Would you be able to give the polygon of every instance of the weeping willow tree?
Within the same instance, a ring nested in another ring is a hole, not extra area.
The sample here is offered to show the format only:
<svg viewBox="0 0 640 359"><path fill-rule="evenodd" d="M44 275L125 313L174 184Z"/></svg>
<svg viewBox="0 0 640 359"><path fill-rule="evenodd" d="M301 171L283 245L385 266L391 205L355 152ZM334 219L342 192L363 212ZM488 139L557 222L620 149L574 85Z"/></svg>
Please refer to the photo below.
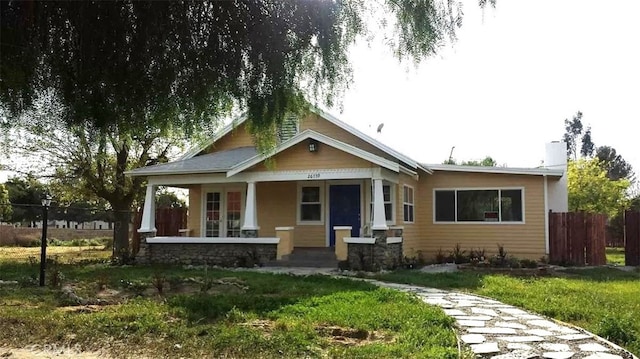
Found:
<svg viewBox="0 0 640 359"><path fill-rule="evenodd" d="M220 119L235 109L247 112L251 131L259 147L265 148L272 144L277 126L286 114L303 112L309 101L331 106L338 101L352 79L348 51L355 41L381 35L397 59L417 62L435 53L441 45L453 39L461 20L461 7L455 0L316 0L156 1L10 1L0 1L0 108L2 125L21 129L23 149L56 167L55 173L84 191L106 199L118 214L130 210L144 183L124 176L125 170L166 160L168 147L178 139L193 138L214 128ZM124 215L117 218L114 252L124 261L129 257L127 219Z"/></svg>

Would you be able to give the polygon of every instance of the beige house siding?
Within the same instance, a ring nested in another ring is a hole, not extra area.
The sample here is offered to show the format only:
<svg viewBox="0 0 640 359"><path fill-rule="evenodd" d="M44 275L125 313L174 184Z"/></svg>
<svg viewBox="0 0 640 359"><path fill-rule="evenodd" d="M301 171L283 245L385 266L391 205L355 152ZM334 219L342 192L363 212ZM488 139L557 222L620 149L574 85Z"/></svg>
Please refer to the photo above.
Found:
<svg viewBox="0 0 640 359"><path fill-rule="evenodd" d="M502 244L508 253L521 258L538 259L545 255L545 225L544 180L542 176L470 173L437 171L432 175L425 175L420 177L417 218L420 222L417 233L408 241L405 246L423 250L430 260L440 248L446 253L450 252L458 242L464 250L477 249L485 249L487 254L496 253L498 244ZM442 224L434 223L433 192L434 188L475 188L481 188L524 187L524 224L481 223L477 224L468 223Z"/></svg>
<svg viewBox="0 0 640 359"><path fill-rule="evenodd" d="M266 182L258 183L256 187L258 225L260 226L259 235L263 237L275 237L275 227L290 226L295 227L294 234L294 247L322 247L326 246L326 242L325 225L297 225L297 193L298 187L295 181L289 182Z"/></svg>
<svg viewBox="0 0 640 359"><path fill-rule="evenodd" d="M254 146L253 139L246 127L246 124L242 124L236 127L205 150L204 153L209 153L241 147Z"/></svg>
<svg viewBox="0 0 640 359"><path fill-rule="evenodd" d="M395 160L392 156L390 156L376 147L334 124L317 115L312 113L299 123L300 132L301 131L308 129L324 134L337 140L359 148L363 150L384 158Z"/></svg>
<svg viewBox="0 0 640 359"><path fill-rule="evenodd" d="M191 229L190 236L198 237L201 236L202 205L201 201L202 195L201 185L193 185L189 187L189 208L187 221L187 225L188 229Z"/></svg>
<svg viewBox="0 0 640 359"><path fill-rule="evenodd" d="M320 144L317 152L312 153L308 151L308 143L304 141L287 149L273 157L274 163L273 167L267 167L264 163L254 166L247 171L293 170L320 169L347 168L368 168L372 166L370 162L332 147L328 145Z"/></svg>
<svg viewBox="0 0 640 359"><path fill-rule="evenodd" d="M422 203L418 203L420 196L418 182L415 178L406 174L399 174L399 181L396 187L395 211L396 213L396 226L403 227L403 251L406 256L412 257L417 255L417 251L421 249L417 240L419 237L419 223L421 219L421 213L423 213ZM404 186L406 185L414 189L414 219L413 223L408 222L404 222Z"/></svg>

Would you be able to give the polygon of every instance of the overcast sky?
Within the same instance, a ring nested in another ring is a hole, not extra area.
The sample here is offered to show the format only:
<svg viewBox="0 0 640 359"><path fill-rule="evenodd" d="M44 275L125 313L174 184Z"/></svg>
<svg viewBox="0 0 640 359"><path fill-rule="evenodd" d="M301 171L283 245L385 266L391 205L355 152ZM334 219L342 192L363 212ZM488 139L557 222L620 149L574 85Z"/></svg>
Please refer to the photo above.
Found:
<svg viewBox="0 0 640 359"><path fill-rule="evenodd" d="M343 112L330 108L331 113L419 161L430 163L440 163L448 158L451 147L456 146L452 156L459 160L480 159L489 154L501 164L526 167L539 165L544 157L544 143L561 138L564 132L563 119L572 117L578 110L584 112L583 123L591 126L595 145L611 145L640 172L640 153L637 146L640 137L635 126L639 118L640 82L640 1L550 0L498 0L497 7L480 10L476 0L471 0L464 3L465 16L456 43L441 50L439 55L423 62L417 69L410 65L397 63L386 47L360 45L352 51L355 81L343 100ZM380 123L384 123L381 135L374 132ZM6 178L0 172L0 182Z"/></svg>
<svg viewBox="0 0 640 359"><path fill-rule="evenodd" d="M583 112L583 124L592 126L593 139L596 145L611 145L640 172L639 134L635 129L639 118L640 82L640 1L534 0L498 0L496 8L479 9L477 0L465 1L463 25L456 43L442 50L438 56L425 61L417 68L399 65L385 48L361 46L352 52L355 82L344 98L342 113L334 109L334 115L360 129L374 135L378 123L384 123L382 134L373 136L417 160L429 163L440 163L448 158L451 147L456 146L452 156L459 160L480 159L489 154L501 164L526 167L539 165L544 157L544 143L561 139L564 132L564 118L571 118L578 110Z"/></svg>

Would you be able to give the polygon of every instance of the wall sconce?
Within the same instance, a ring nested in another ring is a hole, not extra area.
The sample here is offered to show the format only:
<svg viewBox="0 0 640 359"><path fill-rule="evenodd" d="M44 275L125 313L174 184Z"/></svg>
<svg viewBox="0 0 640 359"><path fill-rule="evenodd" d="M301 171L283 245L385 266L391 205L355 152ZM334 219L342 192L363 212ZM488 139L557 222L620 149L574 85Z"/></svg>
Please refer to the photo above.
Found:
<svg viewBox="0 0 640 359"><path fill-rule="evenodd" d="M317 152L318 150L318 146L319 144L317 140L313 139L309 139L308 145L309 151L310 152Z"/></svg>

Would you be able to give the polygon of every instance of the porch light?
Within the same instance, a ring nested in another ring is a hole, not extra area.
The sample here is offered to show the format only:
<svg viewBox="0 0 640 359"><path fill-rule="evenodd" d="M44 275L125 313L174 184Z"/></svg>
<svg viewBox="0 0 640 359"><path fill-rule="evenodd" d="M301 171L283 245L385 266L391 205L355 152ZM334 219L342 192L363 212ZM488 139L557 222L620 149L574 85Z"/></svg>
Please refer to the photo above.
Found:
<svg viewBox="0 0 640 359"><path fill-rule="evenodd" d="M308 144L309 148L309 152L317 152L318 148L318 141L314 139L310 139Z"/></svg>

